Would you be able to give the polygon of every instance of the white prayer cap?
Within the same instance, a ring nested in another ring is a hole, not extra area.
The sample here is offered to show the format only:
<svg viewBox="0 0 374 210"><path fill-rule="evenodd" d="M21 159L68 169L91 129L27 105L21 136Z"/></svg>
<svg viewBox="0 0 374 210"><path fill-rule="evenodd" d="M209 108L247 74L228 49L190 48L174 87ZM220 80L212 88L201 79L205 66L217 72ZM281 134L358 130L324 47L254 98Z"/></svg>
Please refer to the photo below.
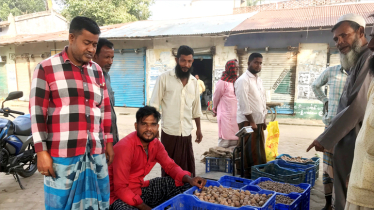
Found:
<svg viewBox="0 0 374 210"><path fill-rule="evenodd" d="M351 14L346 14L342 16L338 19L337 24L344 21L351 21L356 23L365 28L366 24L366 23L365 19L361 16L356 14L350 13Z"/></svg>

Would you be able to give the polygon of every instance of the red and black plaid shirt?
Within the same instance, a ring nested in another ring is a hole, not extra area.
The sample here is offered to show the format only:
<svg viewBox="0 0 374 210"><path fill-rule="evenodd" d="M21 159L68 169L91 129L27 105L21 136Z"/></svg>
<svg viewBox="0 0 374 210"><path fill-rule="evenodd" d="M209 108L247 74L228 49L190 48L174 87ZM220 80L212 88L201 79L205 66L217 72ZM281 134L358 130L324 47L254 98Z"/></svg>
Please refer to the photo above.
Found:
<svg viewBox="0 0 374 210"><path fill-rule="evenodd" d="M52 157L71 157L81 155L85 153L87 140L91 142L91 154L100 154L104 153L105 143L114 141L111 132L111 107L104 76L100 67L95 62L90 62L79 67L71 63L66 52L68 47L65 47L64 51L43 61L37 65L33 77L30 95L30 110L32 126L32 133L36 152L43 151L48 151Z"/></svg>

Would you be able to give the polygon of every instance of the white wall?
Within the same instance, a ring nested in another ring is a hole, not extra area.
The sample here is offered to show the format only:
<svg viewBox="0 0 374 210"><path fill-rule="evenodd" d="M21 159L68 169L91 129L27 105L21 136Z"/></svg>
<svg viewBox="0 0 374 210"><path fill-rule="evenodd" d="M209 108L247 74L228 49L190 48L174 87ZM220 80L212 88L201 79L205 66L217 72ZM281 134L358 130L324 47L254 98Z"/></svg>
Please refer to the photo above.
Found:
<svg viewBox="0 0 374 210"><path fill-rule="evenodd" d="M1 29L0 36L2 36L7 35L9 28L9 26L6 27Z"/></svg>
<svg viewBox="0 0 374 210"><path fill-rule="evenodd" d="M10 59L10 54L14 54L15 52L15 46L13 45L7 45L9 46L0 47L0 56L6 56L6 62L5 66L7 73L8 92L17 91L17 84L16 75L15 64L14 60Z"/></svg>
<svg viewBox="0 0 374 210"><path fill-rule="evenodd" d="M25 15L15 17L15 22L16 30L17 34L36 34L54 32L68 30L68 24L66 20L64 18L52 11L44 11L46 12L42 12Z"/></svg>

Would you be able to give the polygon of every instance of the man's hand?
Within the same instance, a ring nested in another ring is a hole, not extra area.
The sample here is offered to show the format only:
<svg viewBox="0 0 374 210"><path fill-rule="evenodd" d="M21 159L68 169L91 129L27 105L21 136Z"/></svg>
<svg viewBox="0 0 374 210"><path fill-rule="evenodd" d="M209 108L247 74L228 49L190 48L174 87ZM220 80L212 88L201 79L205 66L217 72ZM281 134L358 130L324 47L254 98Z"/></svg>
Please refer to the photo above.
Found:
<svg viewBox="0 0 374 210"><path fill-rule="evenodd" d="M214 108L213 108L212 112L213 110L213 115L212 113L213 117L216 117L217 115L217 111L216 107Z"/></svg>
<svg viewBox="0 0 374 210"><path fill-rule="evenodd" d="M267 128L266 120L264 123L263 130L266 130Z"/></svg>
<svg viewBox="0 0 374 210"><path fill-rule="evenodd" d="M204 179L200 177L196 177L192 178L190 183L188 183L192 186L196 186L200 189L202 189L205 185L207 181Z"/></svg>
<svg viewBox="0 0 374 210"><path fill-rule="evenodd" d="M309 152L311 148L312 149L314 146L315 148L315 150L320 152L324 152L325 150L323 146L318 142L320 141L314 140L312 144L308 147L307 152Z"/></svg>
<svg viewBox="0 0 374 210"><path fill-rule="evenodd" d="M192 186L196 186L200 189L202 189L205 185L207 181L204 179L200 177L196 177L192 178L190 176L186 175L185 175L182 180L184 183L188 183Z"/></svg>
<svg viewBox="0 0 374 210"><path fill-rule="evenodd" d="M257 125L254 123L250 123L250 127L251 126L253 130L257 130Z"/></svg>
<svg viewBox="0 0 374 210"><path fill-rule="evenodd" d="M47 176L51 176L54 178L56 178L55 171L54 173L53 166L53 161L50 155L47 151L42 151L37 153L37 167L39 172L43 175Z"/></svg>
<svg viewBox="0 0 374 210"><path fill-rule="evenodd" d="M329 101L325 102L324 107L325 112L328 113L328 102Z"/></svg>
<svg viewBox="0 0 374 210"><path fill-rule="evenodd" d="M147 205L143 202L143 203L135 207L138 208L140 210L151 210L152 208Z"/></svg>
<svg viewBox="0 0 374 210"><path fill-rule="evenodd" d="M203 136L201 131L199 128L196 132L196 138L195 142L199 144L202 140Z"/></svg>
<svg viewBox="0 0 374 210"><path fill-rule="evenodd" d="M108 166L112 164L114 157L115 154L113 148L113 143L111 142L109 143L107 143L106 146L106 152L105 150L106 157L108 164Z"/></svg>

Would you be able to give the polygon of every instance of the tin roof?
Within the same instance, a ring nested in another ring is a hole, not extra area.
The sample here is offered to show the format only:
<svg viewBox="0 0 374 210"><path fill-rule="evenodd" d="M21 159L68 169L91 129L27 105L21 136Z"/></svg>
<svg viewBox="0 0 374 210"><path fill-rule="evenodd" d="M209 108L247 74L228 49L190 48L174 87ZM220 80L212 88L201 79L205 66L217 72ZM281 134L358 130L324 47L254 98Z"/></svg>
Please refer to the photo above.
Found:
<svg viewBox="0 0 374 210"><path fill-rule="evenodd" d="M228 15L205 17L192 18L169 20L153 20L139 21L102 33L101 37L110 38L120 38L153 37L164 36L187 35L214 34L216 34L230 31L242 22L258 12L252 12L254 13L249 13L233 15Z"/></svg>
<svg viewBox="0 0 374 210"><path fill-rule="evenodd" d="M13 36L1 36L0 39L0 46L4 45L13 44L36 43L34 42L46 42L63 41L67 41L68 39L68 31L58 31L60 32L56 32L37 34L25 34ZM123 24L119 24L107 26L104 26L100 27L102 33L112 29L120 27L127 24L127 23Z"/></svg>
<svg viewBox="0 0 374 210"><path fill-rule="evenodd" d="M263 30L272 30L292 28L301 28L324 27L329 27L334 25L339 17L345 14L352 13L361 15L365 18L367 25L372 25L374 22L374 18L368 18L369 15L373 14L374 10L374 3L360 3L358 4L353 4L339 5L315 7L300 8L294 9L286 9L262 11L252 16L236 27L231 31L240 31Z"/></svg>

